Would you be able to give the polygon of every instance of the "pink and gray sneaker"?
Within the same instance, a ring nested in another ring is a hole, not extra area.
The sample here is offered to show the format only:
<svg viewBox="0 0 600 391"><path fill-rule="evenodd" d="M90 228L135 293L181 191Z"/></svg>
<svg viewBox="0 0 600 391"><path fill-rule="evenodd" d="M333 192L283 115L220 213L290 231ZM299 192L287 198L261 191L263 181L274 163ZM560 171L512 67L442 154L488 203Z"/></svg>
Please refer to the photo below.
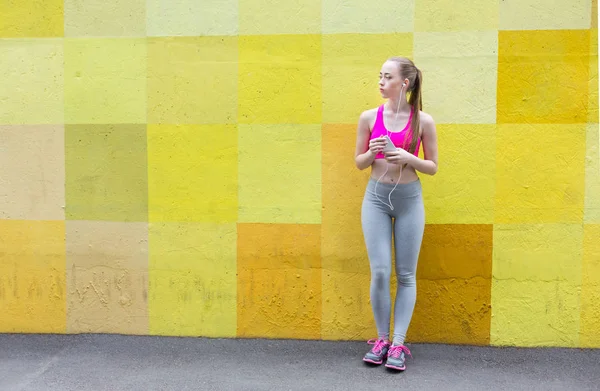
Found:
<svg viewBox="0 0 600 391"><path fill-rule="evenodd" d="M406 355L412 356L410 350L406 346L402 345L391 345L387 353L387 361L385 367L396 370L403 371L406 369L405 363Z"/></svg>
<svg viewBox="0 0 600 391"><path fill-rule="evenodd" d="M363 358L363 361L374 364L383 364L383 359L387 354L390 347L390 343L381 338L376 340L373 339L368 341L367 343L375 346L368 352L367 352Z"/></svg>

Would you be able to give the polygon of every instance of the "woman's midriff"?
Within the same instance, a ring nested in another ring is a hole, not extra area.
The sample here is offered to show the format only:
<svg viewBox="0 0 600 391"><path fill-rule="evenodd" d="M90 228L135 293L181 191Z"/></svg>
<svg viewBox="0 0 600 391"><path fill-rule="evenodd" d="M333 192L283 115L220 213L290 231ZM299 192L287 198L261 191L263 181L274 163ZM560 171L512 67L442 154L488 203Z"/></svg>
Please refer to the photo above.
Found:
<svg viewBox="0 0 600 391"><path fill-rule="evenodd" d="M413 167L406 165L402 170L401 176L399 180L401 165L387 162L385 159L375 159L371 167L371 177L382 183L389 183L393 184L398 183L408 183L419 179L417 174Z"/></svg>

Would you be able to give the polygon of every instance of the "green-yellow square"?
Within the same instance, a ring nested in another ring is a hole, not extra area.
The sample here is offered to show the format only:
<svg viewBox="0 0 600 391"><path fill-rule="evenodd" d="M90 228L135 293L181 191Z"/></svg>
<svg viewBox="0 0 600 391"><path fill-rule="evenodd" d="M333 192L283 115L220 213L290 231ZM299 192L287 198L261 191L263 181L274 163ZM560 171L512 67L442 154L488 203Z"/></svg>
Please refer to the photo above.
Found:
<svg viewBox="0 0 600 391"><path fill-rule="evenodd" d="M438 138L438 148L440 152L440 172L434 177L422 176L424 199L426 206L426 219L428 224L492 224L494 220L494 198L496 183L495 155L496 149L496 125L442 125L436 125Z"/></svg>
<svg viewBox="0 0 600 391"><path fill-rule="evenodd" d="M236 122L237 102L237 88L238 50L236 37L172 37L149 39L148 48L148 123L169 124L230 124Z"/></svg>
<svg viewBox="0 0 600 391"><path fill-rule="evenodd" d="M414 54L415 64L423 73L423 110L432 115L437 123L475 124L496 124L497 31L466 31L465 32L423 33L414 33Z"/></svg>
<svg viewBox="0 0 600 391"><path fill-rule="evenodd" d="M65 40L65 122L73 124L116 123L146 123L146 42L144 38L73 38Z"/></svg>
<svg viewBox="0 0 600 391"><path fill-rule="evenodd" d="M270 35L268 36L248 36L240 37L238 107L238 122L246 124L258 123L263 124L320 124L322 119L321 82L321 35Z"/></svg>
<svg viewBox="0 0 600 391"><path fill-rule="evenodd" d="M64 29L63 12L63 0L39 0L35 1L27 0L2 0L0 3L0 38L13 38L22 37L35 38L58 37L63 36ZM20 67L21 70L26 68Z"/></svg>
<svg viewBox="0 0 600 391"><path fill-rule="evenodd" d="M291 34L321 34L321 6L322 0L305 0L301 1L297 0L239 0L239 35L246 35Z"/></svg>
<svg viewBox="0 0 600 391"><path fill-rule="evenodd" d="M600 224L585 224L584 229L583 256L581 298L580 337L580 347L589 348L600 348L600 318L598 314L600 311L600 239Z"/></svg>
<svg viewBox="0 0 600 391"><path fill-rule="evenodd" d="M505 125L498 125L496 144L496 166L495 223L583 223L585 179L585 151L586 124L560 125L529 124Z"/></svg>
<svg viewBox="0 0 600 391"><path fill-rule="evenodd" d="M148 176L149 198L149 221L231 223L237 220L237 186L238 154L237 148L238 138L236 125L148 125Z"/></svg>
<svg viewBox="0 0 600 391"><path fill-rule="evenodd" d="M349 123L356 124L359 116L362 111L379 106L382 102L378 86L380 69L392 52L412 59L413 43L413 36L409 33L398 33L394 34L339 34L323 35L322 99L323 123Z"/></svg>
<svg viewBox="0 0 600 391"><path fill-rule="evenodd" d="M137 124L93 125L65 125L65 177L66 219L71 220L91 220L121 222L146 222L148 214L148 203L146 126Z"/></svg>
<svg viewBox="0 0 600 391"><path fill-rule="evenodd" d="M499 31L498 68L498 84L497 123L538 123L567 124L587 122L589 101L590 49L590 30L552 30L548 31Z"/></svg>
<svg viewBox="0 0 600 391"><path fill-rule="evenodd" d="M149 274L150 280L149 299L150 333L162 335L225 337L235 337L237 325L237 268L236 263L237 233L235 224L195 223L151 223L149 229L149 245L150 253Z"/></svg>
<svg viewBox="0 0 600 391"><path fill-rule="evenodd" d="M64 124L63 106L64 108L63 57L63 44L61 40L49 38L45 39L0 39L0 123L8 125L17 124Z"/></svg>
<svg viewBox="0 0 600 391"><path fill-rule="evenodd" d="M471 0L415 0L415 31L424 32L438 32L488 30L497 30L498 26L498 3L493 1Z"/></svg>
<svg viewBox="0 0 600 391"><path fill-rule="evenodd" d="M321 222L321 125L239 125L239 158L238 167L239 183L238 187L239 203L239 222L250 223L280 223L317 224ZM276 168L270 168L267 162L277 162Z"/></svg>
<svg viewBox="0 0 600 391"><path fill-rule="evenodd" d="M230 0L146 0L146 30L148 36L204 36L237 35L238 31L238 0Z"/></svg>
<svg viewBox="0 0 600 391"><path fill-rule="evenodd" d="M578 345L580 317L580 293L582 277L582 245L584 233L583 224L495 224L494 229L494 247L492 269L492 308L491 341L493 345L541 346L556 345L574 347Z"/></svg>
<svg viewBox="0 0 600 391"><path fill-rule="evenodd" d="M584 218L586 224L600 224L600 155L599 151L600 141L600 132L598 124L588 124L586 131L586 149L587 149L585 161L585 189Z"/></svg>

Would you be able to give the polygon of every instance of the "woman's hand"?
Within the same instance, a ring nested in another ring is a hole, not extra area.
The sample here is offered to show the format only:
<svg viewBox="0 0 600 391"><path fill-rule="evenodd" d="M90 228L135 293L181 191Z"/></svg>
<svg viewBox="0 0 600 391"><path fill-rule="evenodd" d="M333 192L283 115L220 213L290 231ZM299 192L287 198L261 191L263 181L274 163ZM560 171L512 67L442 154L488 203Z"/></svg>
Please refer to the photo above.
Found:
<svg viewBox="0 0 600 391"><path fill-rule="evenodd" d="M401 148L397 148L396 151L389 152L385 152L385 159L389 162L393 164L403 165L410 164L414 159L416 157L405 150Z"/></svg>
<svg viewBox="0 0 600 391"><path fill-rule="evenodd" d="M386 144L386 139L381 136L380 137L373 139L372 138L369 142L369 151L374 155L379 154L377 153L383 152L382 151Z"/></svg>

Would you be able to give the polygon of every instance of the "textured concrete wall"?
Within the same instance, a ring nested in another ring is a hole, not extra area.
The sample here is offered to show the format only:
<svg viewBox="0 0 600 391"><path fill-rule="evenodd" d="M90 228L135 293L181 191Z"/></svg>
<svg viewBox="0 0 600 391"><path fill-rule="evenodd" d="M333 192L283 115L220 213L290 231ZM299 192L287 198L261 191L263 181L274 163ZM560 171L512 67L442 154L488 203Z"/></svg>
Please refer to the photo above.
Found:
<svg viewBox="0 0 600 391"><path fill-rule="evenodd" d="M418 274L418 302L408 340L491 345L600 347L600 182L598 109L597 1L585 0L434 0L217 1L69 0L29 1L0 1L0 313L0 332L74 333L89 332L202 336L339 339L371 339L375 332L369 300L369 269L360 226L360 204L368 174L353 167L356 122L361 111L381 104L376 85L380 64L391 55L412 57L424 73L424 109L435 117L439 136L440 172L433 178L423 176L427 221Z"/></svg>

